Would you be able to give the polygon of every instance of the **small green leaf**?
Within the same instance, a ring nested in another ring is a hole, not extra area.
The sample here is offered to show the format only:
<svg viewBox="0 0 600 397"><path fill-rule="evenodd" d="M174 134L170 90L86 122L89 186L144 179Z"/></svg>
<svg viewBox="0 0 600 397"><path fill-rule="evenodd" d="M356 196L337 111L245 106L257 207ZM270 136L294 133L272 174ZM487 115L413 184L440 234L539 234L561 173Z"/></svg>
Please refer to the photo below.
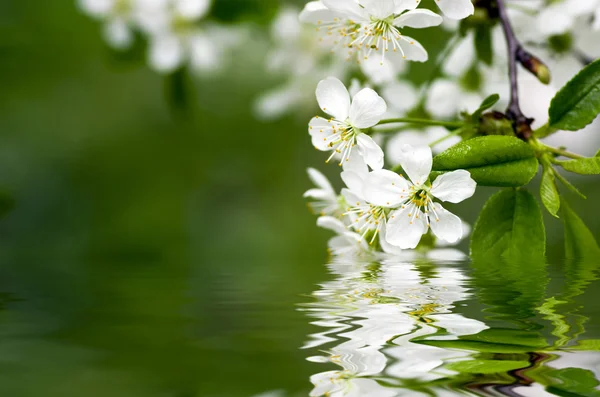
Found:
<svg viewBox="0 0 600 397"><path fill-rule="evenodd" d="M549 122L550 128L573 131L580 130L592 122L600 112L600 60L597 60L586 67L562 88L553 99L549 111Z"/></svg>
<svg viewBox="0 0 600 397"><path fill-rule="evenodd" d="M555 172L555 174L556 178L572 192L577 195L581 198L583 199L587 199L587 197L582 193L580 191L558 172Z"/></svg>
<svg viewBox="0 0 600 397"><path fill-rule="evenodd" d="M514 137L506 136L483 136L460 142L452 147L436 156L433 160L433 178L443 173L459 169L464 169L470 172L473 179L481 186L517 187L525 185L534 177L538 170L538 163L533 148L524 142Z"/></svg>
<svg viewBox="0 0 600 397"><path fill-rule="evenodd" d="M590 259L597 260L600 255L600 249L593 234L579 217L570 207L567 202L563 198L561 205L561 213L564 227L565 243L565 256L570 259L574 258L579 259Z"/></svg>
<svg viewBox="0 0 600 397"><path fill-rule="evenodd" d="M562 161L557 163L566 170L574 173L586 175L595 175L600 174L600 157L593 157L589 158L577 159L572 160Z"/></svg>
<svg viewBox="0 0 600 397"><path fill-rule="evenodd" d="M551 215L558 218L558 212L560 208L560 196L556 184L555 180L554 171L550 165L550 169L545 167L543 172L542 177L540 188L540 193L541 199L545 207Z"/></svg>
<svg viewBox="0 0 600 397"><path fill-rule="evenodd" d="M595 155L594 157L600 157L600 149Z"/></svg>
<svg viewBox="0 0 600 397"><path fill-rule="evenodd" d="M524 190L511 190L502 191L492 196L485 205L475 225L471 242L471 252L474 259L483 261L487 258L503 258L517 262L536 261L543 261L545 253L545 231L540 208L534 197L528 192Z"/></svg>
<svg viewBox="0 0 600 397"><path fill-rule="evenodd" d="M480 119L482 114L487 110L491 108L500 100L500 96L497 94L493 94L489 96L481 103L479 108L473 113L472 118L472 119L476 121Z"/></svg>

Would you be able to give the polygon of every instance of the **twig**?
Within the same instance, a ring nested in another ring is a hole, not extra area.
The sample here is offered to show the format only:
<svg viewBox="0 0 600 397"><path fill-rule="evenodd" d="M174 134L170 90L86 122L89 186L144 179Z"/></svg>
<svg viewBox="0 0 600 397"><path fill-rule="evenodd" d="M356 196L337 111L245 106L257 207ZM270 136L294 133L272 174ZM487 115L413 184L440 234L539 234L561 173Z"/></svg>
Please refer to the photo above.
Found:
<svg viewBox="0 0 600 397"><path fill-rule="evenodd" d="M520 108L517 75L517 62L524 58L525 56L530 54L525 51L515 35L509 20L505 5L503 0L497 0L497 4L500 20L507 43L509 59L510 95L510 101L507 109L506 114L513 122L517 136L525 140L529 140L533 134L531 127L532 119L526 117Z"/></svg>

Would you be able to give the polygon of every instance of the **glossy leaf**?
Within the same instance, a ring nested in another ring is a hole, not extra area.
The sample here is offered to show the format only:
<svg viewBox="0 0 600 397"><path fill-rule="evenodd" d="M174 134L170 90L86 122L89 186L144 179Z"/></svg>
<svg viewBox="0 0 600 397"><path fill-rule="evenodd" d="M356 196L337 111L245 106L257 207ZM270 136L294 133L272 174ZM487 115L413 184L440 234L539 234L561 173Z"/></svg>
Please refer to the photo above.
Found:
<svg viewBox="0 0 600 397"><path fill-rule="evenodd" d="M449 363L445 368L456 372L474 374L488 374L503 373L523 368L527 368L531 364L527 361L499 360L482 360L477 359L473 360L467 360Z"/></svg>
<svg viewBox="0 0 600 397"><path fill-rule="evenodd" d="M560 208L560 196L556 184L554 173L554 171L550 165L550 169L545 167L542 176L540 187L540 194L542 202L550 214L558 218L558 212Z"/></svg>
<svg viewBox="0 0 600 397"><path fill-rule="evenodd" d="M577 214L573 211L565 200L562 200L561 207L561 213L564 227L565 245L565 256L568 258L587 259L587 258L596 260L600 255L600 249L593 234Z"/></svg>
<svg viewBox="0 0 600 397"><path fill-rule="evenodd" d="M477 260L485 260L485 258L503 258L518 262L543 260L545 253L545 231L541 211L534 197L528 192L524 190L504 190L491 197L485 205L475 225L471 242L471 250L473 258Z"/></svg>
<svg viewBox="0 0 600 397"><path fill-rule="evenodd" d="M590 124L597 116L600 112L600 59L589 65L580 72L559 91L552 101L549 111L549 124L551 129L557 129L574 131L579 130Z"/></svg>
<svg viewBox="0 0 600 397"><path fill-rule="evenodd" d="M469 171L472 177L480 186L517 187L527 184L535 175L538 169L538 163L533 149L526 143L514 137L506 136L484 136L461 142L436 156L433 161L434 178L442 173L458 169L464 169Z"/></svg>
<svg viewBox="0 0 600 397"><path fill-rule="evenodd" d="M570 172L586 175L595 175L600 174L600 157L593 157L589 158L578 159L572 160L562 161L558 164L566 170Z"/></svg>

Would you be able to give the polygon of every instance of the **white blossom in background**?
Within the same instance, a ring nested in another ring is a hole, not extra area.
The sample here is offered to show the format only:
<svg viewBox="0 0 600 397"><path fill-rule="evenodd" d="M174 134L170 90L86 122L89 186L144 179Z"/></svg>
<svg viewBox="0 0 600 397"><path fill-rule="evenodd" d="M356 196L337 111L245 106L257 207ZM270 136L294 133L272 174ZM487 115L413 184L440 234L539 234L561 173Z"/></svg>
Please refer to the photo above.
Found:
<svg viewBox="0 0 600 397"><path fill-rule="evenodd" d="M426 9L415 9L419 1L405 0L367 0L357 1L335 0L324 0L309 2L300 15L301 21L314 24L322 31L324 40L333 41L332 48L342 51L348 55L348 59L355 57L360 61L367 60L372 54L382 65L387 57L400 57L407 60L423 62L428 59L427 53L421 44L412 38L401 33L402 28L406 27L415 28L424 28L441 25L443 19L438 15Z"/></svg>
<svg viewBox="0 0 600 397"><path fill-rule="evenodd" d="M457 170L440 175L431 185L427 182L432 169L432 151L428 146L416 147L404 145L400 163L410 180L404 178L398 174L387 170L373 171L369 176L364 191L366 199L373 205L398 208L389 214L385 238L388 243L403 249L412 249L417 246L423 234L427 232L430 226L434 236L453 244L463 237L462 222L457 216L444 209L441 204L434 202L433 198L452 203L458 203L472 196L475 191L476 183L470 176L470 172L463 170Z"/></svg>
<svg viewBox="0 0 600 397"><path fill-rule="evenodd" d="M461 137L455 136L447 137L449 133L446 128L438 126L431 126L420 129L407 129L397 133L388 140L385 151L386 158L390 164L398 164L403 154L403 146L406 144L413 146L423 146L430 145L438 141L441 141L432 146L433 153L439 153L449 148L455 144L461 141Z"/></svg>
<svg viewBox="0 0 600 397"><path fill-rule="evenodd" d="M285 81L277 87L263 93L257 100L254 105L255 112L259 118L267 120L277 119L289 112L298 113L298 109L307 109L314 102L314 88L319 81L329 76L336 76L341 79L346 75L350 65L330 55L330 49L318 41L318 33L312 28L299 22L298 16L299 12L295 8L284 7L275 18L271 25L270 34L272 40L271 49L268 53L265 60L265 67L272 74L284 77Z"/></svg>
<svg viewBox="0 0 600 397"><path fill-rule="evenodd" d="M335 217L340 217L342 213L342 209L340 203L339 198L327 177L317 170L313 168L308 168L307 171L310 179L316 187L308 190L304 193L304 197L312 199L308 204L313 212L322 216L328 215Z"/></svg>
<svg viewBox="0 0 600 397"><path fill-rule="evenodd" d="M103 21L103 34L104 38L111 47L122 50L128 48L132 45L134 34L133 32L136 13L140 11L138 2L134 0L78 0L78 7L85 13L96 19Z"/></svg>
<svg viewBox="0 0 600 397"><path fill-rule="evenodd" d="M331 254L335 256L358 256L366 254L370 251L369 247L365 240L360 235L349 230L346 224L337 218L329 216L322 216L317 219L317 226L333 231L337 234L337 235L329 240L328 247Z"/></svg>
<svg viewBox="0 0 600 397"><path fill-rule="evenodd" d="M362 130L376 125L387 110L386 103L373 89L365 88L359 92L351 99L347 89L341 81L334 77L330 77L318 83L316 94L317 100L321 109L332 117L330 119L317 116L312 119L309 124L309 133L312 138L312 144L320 151L333 151L328 161L338 154L340 157L340 165L347 160L355 149L372 169L382 169L384 155L382 149L366 134Z"/></svg>

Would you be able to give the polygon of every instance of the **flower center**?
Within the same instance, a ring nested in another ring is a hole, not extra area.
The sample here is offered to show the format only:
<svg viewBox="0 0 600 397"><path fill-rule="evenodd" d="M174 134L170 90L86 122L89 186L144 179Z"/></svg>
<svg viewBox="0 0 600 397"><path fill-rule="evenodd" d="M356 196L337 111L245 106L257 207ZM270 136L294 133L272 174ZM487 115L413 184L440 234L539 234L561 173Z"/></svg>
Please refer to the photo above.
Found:
<svg viewBox="0 0 600 397"><path fill-rule="evenodd" d="M331 139L328 146L333 149L333 154L327 159L327 163L337 154L341 156L340 165L342 165L344 161L348 161L353 147L357 144L356 138L360 131L359 129L351 125L349 121L341 122L333 120L330 120L332 133Z"/></svg>
<svg viewBox="0 0 600 397"><path fill-rule="evenodd" d="M372 232L372 236L370 236L369 244L373 244L375 241L381 229L385 224L390 211L388 208L366 204L356 203L356 205L348 210L344 215L353 215L355 216L353 227L357 232L361 233L361 237L364 238L368 233Z"/></svg>

